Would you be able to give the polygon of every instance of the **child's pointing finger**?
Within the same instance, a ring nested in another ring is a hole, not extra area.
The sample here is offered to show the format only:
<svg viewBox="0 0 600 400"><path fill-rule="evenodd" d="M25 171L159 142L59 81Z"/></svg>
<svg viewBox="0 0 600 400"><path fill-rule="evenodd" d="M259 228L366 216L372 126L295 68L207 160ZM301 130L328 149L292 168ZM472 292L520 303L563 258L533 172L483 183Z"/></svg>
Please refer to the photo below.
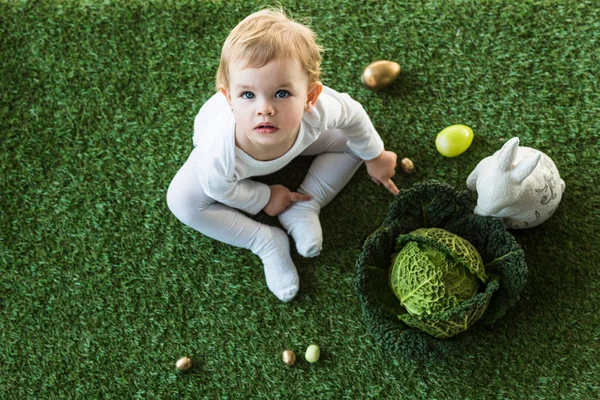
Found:
<svg viewBox="0 0 600 400"><path fill-rule="evenodd" d="M389 180L383 182L383 184L392 194L396 195L399 193L399 189L396 186L391 179L387 179Z"/></svg>
<svg viewBox="0 0 600 400"><path fill-rule="evenodd" d="M312 199L310 196L295 192L290 192L290 199L292 202L307 201L311 200Z"/></svg>

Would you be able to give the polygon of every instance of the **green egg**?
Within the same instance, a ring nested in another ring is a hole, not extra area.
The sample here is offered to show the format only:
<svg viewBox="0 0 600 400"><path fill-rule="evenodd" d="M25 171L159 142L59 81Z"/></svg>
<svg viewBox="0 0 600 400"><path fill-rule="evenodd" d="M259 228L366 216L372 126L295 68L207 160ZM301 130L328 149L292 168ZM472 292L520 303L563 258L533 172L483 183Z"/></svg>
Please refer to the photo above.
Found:
<svg viewBox="0 0 600 400"><path fill-rule="evenodd" d="M467 150L473 141L473 132L471 128L465 125L459 125L450 126L440 131L436 138L436 147L439 153L447 157L455 157L461 154Z"/></svg>
<svg viewBox="0 0 600 400"><path fill-rule="evenodd" d="M305 358L309 363L313 363L317 362L320 356L320 351L319 347L315 344L311 344L307 349L305 354Z"/></svg>

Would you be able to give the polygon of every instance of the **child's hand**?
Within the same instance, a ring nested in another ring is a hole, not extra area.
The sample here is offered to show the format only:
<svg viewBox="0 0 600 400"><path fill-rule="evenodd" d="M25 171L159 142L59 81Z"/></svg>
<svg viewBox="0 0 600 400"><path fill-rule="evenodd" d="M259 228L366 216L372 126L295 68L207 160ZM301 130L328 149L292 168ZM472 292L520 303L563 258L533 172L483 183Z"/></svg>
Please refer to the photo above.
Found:
<svg viewBox="0 0 600 400"><path fill-rule="evenodd" d="M270 216L276 216L292 206L294 202L311 200L310 196L295 192L292 192L284 186L280 185L270 185L271 195L269 201L263 210L267 214Z"/></svg>
<svg viewBox="0 0 600 400"><path fill-rule="evenodd" d="M371 178L375 183L384 185L391 193L395 195L399 193L399 189L395 185L391 179L395 174L395 169L397 165L397 155L393 152L384 150L379 156L374 159L366 161L367 170Z"/></svg>

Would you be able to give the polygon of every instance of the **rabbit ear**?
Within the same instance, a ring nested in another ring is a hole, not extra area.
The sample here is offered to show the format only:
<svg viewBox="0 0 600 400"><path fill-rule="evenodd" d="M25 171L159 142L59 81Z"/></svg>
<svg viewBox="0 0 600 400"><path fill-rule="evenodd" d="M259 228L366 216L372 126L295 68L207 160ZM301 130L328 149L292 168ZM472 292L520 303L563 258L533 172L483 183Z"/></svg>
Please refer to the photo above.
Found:
<svg viewBox="0 0 600 400"><path fill-rule="evenodd" d="M506 172L510 170L513 162L517 154L518 149L519 145L519 141L518 137L515 137L506 142L501 149L497 157L497 162L500 170Z"/></svg>
<svg viewBox="0 0 600 400"><path fill-rule="evenodd" d="M524 181L533 171L536 167L539 162L541 157L541 153L539 151L537 154L529 156L522 160L511 172L511 177L515 182L520 183Z"/></svg>
<svg viewBox="0 0 600 400"><path fill-rule="evenodd" d="M479 175L480 167L481 163L481 161L469 175L466 182L467 188L472 191L476 191L476 186Z"/></svg>

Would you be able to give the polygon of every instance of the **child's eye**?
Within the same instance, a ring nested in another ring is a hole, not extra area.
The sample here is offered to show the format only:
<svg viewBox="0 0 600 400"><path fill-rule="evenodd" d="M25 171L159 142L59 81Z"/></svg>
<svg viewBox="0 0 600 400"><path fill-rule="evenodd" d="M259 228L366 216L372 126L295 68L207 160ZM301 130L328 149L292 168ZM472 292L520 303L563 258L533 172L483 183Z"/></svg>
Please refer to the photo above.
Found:
<svg viewBox="0 0 600 400"><path fill-rule="evenodd" d="M275 97L278 98L285 98L289 96L290 94L290 92L286 90L280 90L276 92Z"/></svg>
<svg viewBox="0 0 600 400"><path fill-rule="evenodd" d="M254 93L250 92L243 92L241 95L242 98L247 99L253 99L255 97Z"/></svg>

